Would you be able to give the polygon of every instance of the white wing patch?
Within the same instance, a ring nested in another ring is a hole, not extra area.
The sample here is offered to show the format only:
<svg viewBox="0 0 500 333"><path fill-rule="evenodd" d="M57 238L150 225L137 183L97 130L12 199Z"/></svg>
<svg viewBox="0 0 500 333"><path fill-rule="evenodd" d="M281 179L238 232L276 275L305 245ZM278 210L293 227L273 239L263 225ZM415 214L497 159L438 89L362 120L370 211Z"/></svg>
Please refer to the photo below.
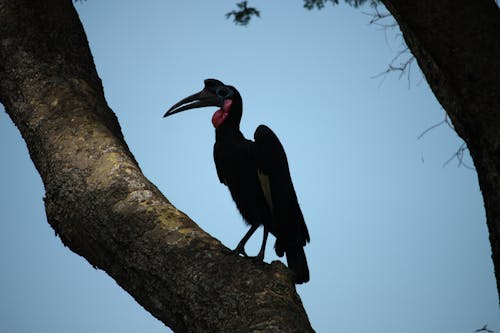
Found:
<svg viewBox="0 0 500 333"><path fill-rule="evenodd" d="M269 176L264 173L259 169L257 171L259 180L264 196L269 208L270 208L271 213L273 213L273 208L271 190Z"/></svg>

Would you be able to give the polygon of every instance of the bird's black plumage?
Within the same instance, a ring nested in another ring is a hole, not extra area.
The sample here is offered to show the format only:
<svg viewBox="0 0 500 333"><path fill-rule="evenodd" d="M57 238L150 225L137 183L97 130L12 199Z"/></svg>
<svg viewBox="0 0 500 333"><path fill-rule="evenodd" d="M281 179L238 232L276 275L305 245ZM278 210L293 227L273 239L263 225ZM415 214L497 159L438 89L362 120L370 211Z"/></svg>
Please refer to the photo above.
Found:
<svg viewBox="0 0 500 333"><path fill-rule="evenodd" d="M192 108L208 106L220 106L211 119L216 131L216 141L214 145L214 158L219 180L228 187L232 197L243 218L251 227L235 249L234 253L246 255L244 248L245 244L259 226L263 226L264 230L262 246L256 258L263 260L268 232L276 237L275 250L278 256L286 255L288 266L295 274L295 281L300 284L309 281L309 272L304 247L309 240L309 233L299 206L291 178L285 152L279 140L272 130L264 125L259 125L254 134L254 141L244 138L239 128L242 112L242 100L238 90L215 79L207 79L203 90L182 100L173 106L165 115L166 116Z"/></svg>

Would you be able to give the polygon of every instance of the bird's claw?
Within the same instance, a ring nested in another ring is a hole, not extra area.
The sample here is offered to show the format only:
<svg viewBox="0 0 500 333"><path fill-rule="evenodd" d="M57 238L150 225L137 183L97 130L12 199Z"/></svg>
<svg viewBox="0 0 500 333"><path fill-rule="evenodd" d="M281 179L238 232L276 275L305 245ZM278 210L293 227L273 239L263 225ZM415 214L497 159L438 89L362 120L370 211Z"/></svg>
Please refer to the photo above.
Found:
<svg viewBox="0 0 500 333"><path fill-rule="evenodd" d="M259 262L263 262L264 256L264 254L260 252L259 253L257 256L249 256L246 252L244 248L238 248L237 246L237 248L231 251L230 253L237 256L241 255L246 258L253 260L251 261Z"/></svg>
<svg viewBox="0 0 500 333"><path fill-rule="evenodd" d="M264 258L263 254L259 253L257 256L251 257L250 257L253 261L258 262L263 262Z"/></svg>
<svg viewBox="0 0 500 333"><path fill-rule="evenodd" d="M244 248L240 248L238 247L230 252L232 253L230 254L237 255L235 256L243 255L245 257L249 257L246 252Z"/></svg>

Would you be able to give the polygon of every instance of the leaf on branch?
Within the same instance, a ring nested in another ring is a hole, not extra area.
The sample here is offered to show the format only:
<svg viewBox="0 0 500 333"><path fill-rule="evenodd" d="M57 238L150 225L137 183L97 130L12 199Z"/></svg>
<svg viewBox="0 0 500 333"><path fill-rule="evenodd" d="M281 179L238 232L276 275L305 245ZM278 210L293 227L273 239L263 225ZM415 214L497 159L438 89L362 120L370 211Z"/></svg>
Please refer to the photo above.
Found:
<svg viewBox="0 0 500 333"><path fill-rule="evenodd" d="M260 16L260 12L254 7L248 7L247 1L243 1L238 3L237 4L238 9L230 12L226 13L226 18L228 19L232 17L235 24L240 25L247 26L253 16L261 17Z"/></svg>
<svg viewBox="0 0 500 333"><path fill-rule="evenodd" d="M249 7L247 1L241 1L236 4L238 8L229 12L225 15L227 19L233 17L233 22L238 25L246 26L254 16L260 17L260 11L254 7ZM339 4L339 0L304 0L304 4L303 7L309 10L311 10L315 8L319 10L323 8L327 2L331 2L333 4ZM370 6L376 7L380 0L344 0L347 4L356 8L370 1Z"/></svg>
<svg viewBox="0 0 500 333"><path fill-rule="evenodd" d="M329 2L328 1L332 2L332 4L338 4L338 0L304 0L304 8L311 10L315 8L319 10L323 8L325 6L325 2Z"/></svg>
<svg viewBox="0 0 500 333"><path fill-rule="evenodd" d="M330 2L333 4L338 4L340 0L304 0L304 8L311 10L315 8L319 10L323 8L324 7L326 2ZM380 2L378 1L380 0L345 0L345 3L356 8L364 4L369 1L370 1L370 5L374 6L375 5Z"/></svg>

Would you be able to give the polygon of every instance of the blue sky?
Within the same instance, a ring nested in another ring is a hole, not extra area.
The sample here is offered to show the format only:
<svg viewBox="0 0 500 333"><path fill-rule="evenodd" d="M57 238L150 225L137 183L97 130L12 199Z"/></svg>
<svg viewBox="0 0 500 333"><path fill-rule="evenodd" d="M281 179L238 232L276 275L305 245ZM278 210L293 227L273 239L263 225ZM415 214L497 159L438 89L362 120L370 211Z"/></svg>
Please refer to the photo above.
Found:
<svg viewBox="0 0 500 333"><path fill-rule="evenodd" d="M309 12L303 9L300 1L254 1L262 15L247 27L236 26L223 15L234 7L233 1L91 1L75 4L84 26L109 105L118 116L125 138L143 171L176 206L229 248L234 248L246 230L226 188L219 183L212 158L214 131L210 121L214 109L199 109L162 119L164 112L178 100L201 89L205 78L212 77L237 87L245 101L241 130L250 139L259 123L266 124L276 132L286 150L295 187L312 239L306 250L311 271L311 281L297 288L316 332L472 332L485 324L500 332L499 308L483 205L475 171L457 165L456 160L442 167L462 142L448 126L441 126L416 139L424 130L443 119L445 115L416 66L412 68L410 83L394 74L384 79L372 77L385 70L401 46L397 31L386 31L369 24L368 7L358 10L342 5ZM102 271L93 269L84 259L65 248L47 223L42 200L45 189L30 160L24 142L5 112L0 112L0 132L2 229L0 236L0 332L164 332L169 330L141 307ZM248 252L258 253L260 231L249 244ZM268 262L275 260L272 237L265 257Z"/></svg>

